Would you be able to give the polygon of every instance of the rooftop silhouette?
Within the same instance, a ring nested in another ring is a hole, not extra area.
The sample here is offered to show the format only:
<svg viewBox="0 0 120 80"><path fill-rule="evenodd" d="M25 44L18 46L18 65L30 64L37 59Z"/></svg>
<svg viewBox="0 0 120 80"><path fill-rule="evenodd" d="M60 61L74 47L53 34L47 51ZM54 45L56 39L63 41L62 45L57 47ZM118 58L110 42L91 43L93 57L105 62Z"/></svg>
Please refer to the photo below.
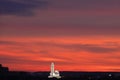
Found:
<svg viewBox="0 0 120 80"><path fill-rule="evenodd" d="M7 67L3 67L1 63L0 65L0 73L2 73L9 72L9 68Z"/></svg>

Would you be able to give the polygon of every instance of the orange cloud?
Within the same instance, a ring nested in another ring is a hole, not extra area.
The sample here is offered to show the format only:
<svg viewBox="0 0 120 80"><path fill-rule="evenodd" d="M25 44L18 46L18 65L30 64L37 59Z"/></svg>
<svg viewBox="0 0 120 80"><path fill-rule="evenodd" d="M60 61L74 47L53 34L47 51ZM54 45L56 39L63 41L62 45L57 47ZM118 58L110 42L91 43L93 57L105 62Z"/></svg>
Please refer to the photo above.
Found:
<svg viewBox="0 0 120 80"><path fill-rule="evenodd" d="M68 38L64 38L58 37L60 38L55 38L55 37L51 39L52 38L46 37L48 38L33 38L35 39L29 38L19 38L21 39L16 38L12 38L4 39L6 38L1 39L0 44L0 63L1 63L11 68L9 69L12 70L16 70L35 71L47 71L49 70L49 66L51 62L55 62L56 64L56 68L63 71L63 70L68 71L119 71L120 63L119 61L120 57L120 53L119 55L120 49L119 51L120 45L119 38L115 38L111 40L110 37L106 38L102 37L101 40L97 39L97 37L92 37L96 39L86 38L88 37L80 38Z"/></svg>

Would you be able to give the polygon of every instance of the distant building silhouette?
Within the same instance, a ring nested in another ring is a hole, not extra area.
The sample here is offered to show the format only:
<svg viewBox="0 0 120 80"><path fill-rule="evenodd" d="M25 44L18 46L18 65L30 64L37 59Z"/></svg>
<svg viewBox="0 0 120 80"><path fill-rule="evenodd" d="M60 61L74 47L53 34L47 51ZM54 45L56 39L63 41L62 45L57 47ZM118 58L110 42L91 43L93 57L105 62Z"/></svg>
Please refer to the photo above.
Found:
<svg viewBox="0 0 120 80"><path fill-rule="evenodd" d="M1 63L0 66L0 73L8 72L9 71L8 67L3 67Z"/></svg>

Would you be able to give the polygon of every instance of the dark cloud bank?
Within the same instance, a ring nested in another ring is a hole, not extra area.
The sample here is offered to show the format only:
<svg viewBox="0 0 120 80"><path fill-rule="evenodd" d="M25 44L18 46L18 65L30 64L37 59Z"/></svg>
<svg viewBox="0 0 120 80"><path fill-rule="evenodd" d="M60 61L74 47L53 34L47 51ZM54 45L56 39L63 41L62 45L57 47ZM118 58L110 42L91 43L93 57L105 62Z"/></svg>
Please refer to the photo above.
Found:
<svg viewBox="0 0 120 80"><path fill-rule="evenodd" d="M120 6L119 5L120 1L118 0L0 0L0 15L20 15L29 16L34 14L33 10L37 8L44 8L48 7L48 2L49 4L49 8L60 9L72 9L85 10L89 10L104 9L102 10L107 9L118 8L119 10Z"/></svg>
<svg viewBox="0 0 120 80"><path fill-rule="evenodd" d="M45 1L38 0L40 1L36 0L0 0L0 15L16 15L29 16L34 14L33 11L33 9L38 8L38 7L41 8L45 7L47 4L47 2Z"/></svg>

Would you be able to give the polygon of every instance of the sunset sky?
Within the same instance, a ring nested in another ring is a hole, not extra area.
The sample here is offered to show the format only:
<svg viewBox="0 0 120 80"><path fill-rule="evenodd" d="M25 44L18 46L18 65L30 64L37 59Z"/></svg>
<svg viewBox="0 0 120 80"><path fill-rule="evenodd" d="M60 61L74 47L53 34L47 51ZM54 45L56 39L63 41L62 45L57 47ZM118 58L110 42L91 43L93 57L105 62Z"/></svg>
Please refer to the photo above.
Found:
<svg viewBox="0 0 120 80"><path fill-rule="evenodd" d="M3 64L3 66L7 66L10 70L17 71L49 71L51 62L55 62L55 68L61 71L113 71L120 72L120 0L0 0L0 64Z"/></svg>

